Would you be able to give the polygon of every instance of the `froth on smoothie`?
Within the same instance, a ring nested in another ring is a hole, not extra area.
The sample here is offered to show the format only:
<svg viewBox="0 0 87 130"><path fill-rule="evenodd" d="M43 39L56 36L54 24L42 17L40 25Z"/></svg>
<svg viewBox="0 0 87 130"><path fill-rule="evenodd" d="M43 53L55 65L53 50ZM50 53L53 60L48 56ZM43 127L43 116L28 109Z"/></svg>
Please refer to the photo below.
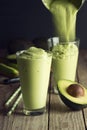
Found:
<svg viewBox="0 0 87 130"><path fill-rule="evenodd" d="M57 59L55 58L62 60L60 59L65 59L69 56L70 57L74 56L76 54L77 57L78 55L78 47L74 44L70 43L72 44L68 43L64 44L66 43L59 43L59 45L53 47L52 51L53 53L53 59Z"/></svg>
<svg viewBox="0 0 87 130"><path fill-rule="evenodd" d="M63 44L61 43L55 47L53 49L53 54L52 67L54 78L57 85L58 80L62 79L66 79L70 80L75 81L76 71L77 67L78 57L79 52L78 47L75 42L75 44L73 43L68 43L67 41L67 44Z"/></svg>
<svg viewBox="0 0 87 130"><path fill-rule="evenodd" d="M42 58L46 58L51 54L49 53L48 53L44 50L40 48L32 47L31 47L28 49L21 52L23 53L20 53L20 57L23 58L27 59L27 58L31 59Z"/></svg>

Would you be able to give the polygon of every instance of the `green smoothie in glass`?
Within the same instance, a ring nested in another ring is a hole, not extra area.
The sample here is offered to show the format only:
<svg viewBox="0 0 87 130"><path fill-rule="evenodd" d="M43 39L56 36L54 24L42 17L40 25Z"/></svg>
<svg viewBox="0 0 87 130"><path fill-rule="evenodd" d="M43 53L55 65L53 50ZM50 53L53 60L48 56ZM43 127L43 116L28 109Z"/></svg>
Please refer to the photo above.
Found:
<svg viewBox="0 0 87 130"><path fill-rule="evenodd" d="M66 43L61 43L59 44L55 47L54 47L52 51L53 51L53 56L52 67L54 78L57 85L58 80L62 79L66 79L70 80L75 81L76 69L77 68L78 54L79 53L78 50L79 41L76 41L72 43L68 43L68 41L66 45Z"/></svg>
<svg viewBox="0 0 87 130"><path fill-rule="evenodd" d="M79 41L80 40L76 41L76 19L77 13L81 6L84 1L85 0L42 0L43 3L47 9L51 12L55 28L56 33L59 38L59 42L57 46L55 46L53 42L52 44L54 45L52 51L53 51L52 69L53 71L54 79L57 85L58 80L62 79L66 79L74 81L75 79L77 63L78 58L78 54L79 50L78 49Z"/></svg>
<svg viewBox="0 0 87 130"><path fill-rule="evenodd" d="M49 53L48 53L42 49L33 47L31 47L28 49L23 51L17 52L17 60L20 76L21 86L23 97L25 109L24 107L24 113L27 115L38 112L38 113L42 111L43 112L45 107L46 107L47 92L49 83L50 69L51 65L52 55Z"/></svg>

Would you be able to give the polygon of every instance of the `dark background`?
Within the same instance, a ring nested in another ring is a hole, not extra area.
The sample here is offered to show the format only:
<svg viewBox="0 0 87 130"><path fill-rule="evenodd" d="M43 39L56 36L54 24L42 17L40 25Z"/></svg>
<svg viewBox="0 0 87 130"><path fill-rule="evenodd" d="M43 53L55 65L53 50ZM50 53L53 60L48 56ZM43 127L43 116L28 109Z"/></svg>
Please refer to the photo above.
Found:
<svg viewBox="0 0 87 130"><path fill-rule="evenodd" d="M16 38L24 38L30 41L35 38L40 37L50 37L54 35L53 31L54 29L52 21L52 18L50 13L44 6L41 1L42 0L0 0L0 48L6 48L9 41L10 40ZM80 46L82 48L87 48L87 0L80 10L77 17L77 37L79 37L81 41Z"/></svg>

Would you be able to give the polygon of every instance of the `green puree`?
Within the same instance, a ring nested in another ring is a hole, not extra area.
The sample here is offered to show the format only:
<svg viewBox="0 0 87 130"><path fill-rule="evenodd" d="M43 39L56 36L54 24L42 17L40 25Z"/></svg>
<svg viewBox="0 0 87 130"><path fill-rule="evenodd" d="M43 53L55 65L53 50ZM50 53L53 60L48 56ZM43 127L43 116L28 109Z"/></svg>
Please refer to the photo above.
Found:
<svg viewBox="0 0 87 130"><path fill-rule="evenodd" d="M71 41L75 40L75 32L76 28L75 30L76 26L75 28L76 24L76 17L77 11L76 7L72 4L65 0L58 0L60 1L56 1L52 3L50 7L50 11L51 11L53 15L53 19L56 30L57 34L58 32L58 36L59 36L61 41Z"/></svg>
<svg viewBox="0 0 87 130"><path fill-rule="evenodd" d="M79 9L84 0L42 0L45 6L49 9L53 16L53 19L56 31L60 39L60 41L74 41L76 38L76 16Z"/></svg>
<svg viewBox="0 0 87 130"><path fill-rule="evenodd" d="M24 50L24 52L20 54L21 57L27 59L27 58L30 59L39 59L37 58L41 59L39 58L47 59L47 58L49 55L46 51L40 48L32 47L28 48L30 49Z"/></svg>
<svg viewBox="0 0 87 130"><path fill-rule="evenodd" d="M49 81L50 71L52 56L51 54L46 52L45 50L38 48L34 47L30 47L29 49L22 51L18 54L17 58L17 62L19 70L20 76L21 85L23 96L23 98L25 106L26 109L31 111L32 110L40 109L45 107L46 105L47 92L48 88Z"/></svg>

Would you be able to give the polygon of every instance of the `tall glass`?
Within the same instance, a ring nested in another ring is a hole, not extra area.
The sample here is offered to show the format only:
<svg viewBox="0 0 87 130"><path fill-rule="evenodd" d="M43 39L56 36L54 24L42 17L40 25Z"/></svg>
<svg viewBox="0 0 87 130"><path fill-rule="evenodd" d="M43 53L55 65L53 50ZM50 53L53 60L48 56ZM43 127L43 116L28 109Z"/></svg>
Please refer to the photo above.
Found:
<svg viewBox="0 0 87 130"><path fill-rule="evenodd" d="M57 88L57 86L58 80L63 79L72 80L70 81L75 81L76 75L76 71L78 58L79 50L79 45L80 41L78 40L70 42L60 42L56 45L52 43L53 45L52 50L53 54L52 63L52 69L54 81L55 81L54 90L55 93L58 93Z"/></svg>
<svg viewBox="0 0 87 130"><path fill-rule="evenodd" d="M36 56L36 58L32 56L32 58L30 57L21 56L21 54L25 51L19 51L21 52L17 52L17 61L20 75L21 87L23 96L24 106L24 114L29 115L34 114L34 115L43 113L46 109L46 105L47 93L49 82L50 71L52 56L50 53L47 53L47 57L41 57L41 55L37 58Z"/></svg>

